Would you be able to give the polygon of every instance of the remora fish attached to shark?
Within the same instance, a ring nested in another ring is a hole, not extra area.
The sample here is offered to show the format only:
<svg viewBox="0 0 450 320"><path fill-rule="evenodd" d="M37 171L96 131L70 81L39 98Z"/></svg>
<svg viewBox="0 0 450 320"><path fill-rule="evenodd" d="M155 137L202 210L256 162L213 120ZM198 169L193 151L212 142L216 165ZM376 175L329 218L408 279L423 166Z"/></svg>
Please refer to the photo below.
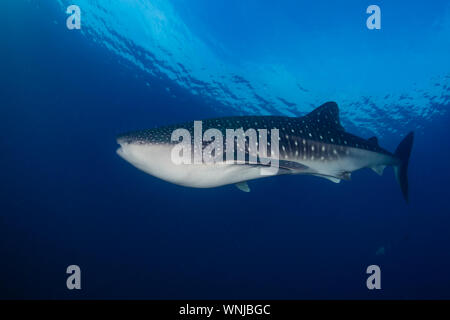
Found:
<svg viewBox="0 0 450 320"><path fill-rule="evenodd" d="M413 132L409 133L401 142L394 153L390 153L379 146L376 137L364 139L346 132L340 123L338 105L334 102L328 102L302 117L264 116L241 116L202 120L202 133L211 128L216 129L224 135L229 129L246 131L253 128L268 130L268 145L270 145L271 129L278 128L279 140L277 152L268 153L268 159L276 155L279 167L276 174L307 174L325 178L338 184L342 179L349 180L352 172L364 168L371 168L381 175L386 166L393 166L397 180L406 201L408 201L408 182L407 173L409 158L413 142ZM261 162L251 163L248 159L250 153L247 139L244 148L246 156L244 161L209 163L173 163L172 150L180 141L172 141L172 134L176 129L183 128L189 132L194 144L194 122L126 133L118 136L117 141L121 146L116 152L124 159L143 171L164 180L187 187L208 188L235 183L240 190L249 191L246 181L268 176L261 174L260 168L268 165ZM223 147L224 154L228 147L224 138ZM208 142L202 141L201 148L206 148Z"/></svg>

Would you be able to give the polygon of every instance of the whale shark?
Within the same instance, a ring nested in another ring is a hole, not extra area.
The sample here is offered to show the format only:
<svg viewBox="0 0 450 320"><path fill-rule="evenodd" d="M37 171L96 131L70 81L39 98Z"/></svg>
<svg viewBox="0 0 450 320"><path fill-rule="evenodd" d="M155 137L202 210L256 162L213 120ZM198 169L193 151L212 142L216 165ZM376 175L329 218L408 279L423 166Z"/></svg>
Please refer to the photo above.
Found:
<svg viewBox="0 0 450 320"><path fill-rule="evenodd" d="M408 165L414 138L414 132L408 133L400 143L394 153L381 148L376 137L365 139L346 132L340 121L338 105L334 102L327 102L302 117L270 116L234 116L202 120L201 135L214 127L216 133L228 134L228 130L241 130L246 132L253 128L257 128L262 132L267 132L267 144L269 148L264 157L256 157L257 161L250 161L251 155L255 156L247 138L244 143L234 140L216 140L224 153L233 149L234 161L221 161L213 162L201 161L185 163L174 163L173 158L173 149L180 143L179 139L173 139L173 133L180 128L185 130L189 144L194 145L196 132L195 121L149 129L129 132L117 136L117 141L120 146L117 150L118 155L140 170L163 180L186 187L209 188L232 184L236 184L239 189L246 192L250 191L248 181L273 175L302 174L317 176L338 183L344 180L350 180L352 172L364 168L370 168L382 176L385 166L392 166L404 198L408 203ZM277 171L273 174L261 174L261 167L268 167L268 164L277 163ZM196 146L184 152L188 159L193 159ZM200 142L200 149L205 150L214 140ZM269 149L271 142L277 145L277 150ZM238 151L244 152L244 157L238 157Z"/></svg>

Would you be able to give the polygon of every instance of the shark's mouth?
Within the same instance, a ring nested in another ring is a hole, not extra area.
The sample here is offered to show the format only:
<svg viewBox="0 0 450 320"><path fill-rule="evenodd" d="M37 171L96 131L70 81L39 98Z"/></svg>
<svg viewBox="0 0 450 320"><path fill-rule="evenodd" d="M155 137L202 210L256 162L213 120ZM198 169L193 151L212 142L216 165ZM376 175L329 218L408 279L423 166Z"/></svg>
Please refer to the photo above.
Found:
<svg viewBox="0 0 450 320"><path fill-rule="evenodd" d="M125 159L124 152L124 150L121 145L119 148L117 148L116 152L120 157Z"/></svg>

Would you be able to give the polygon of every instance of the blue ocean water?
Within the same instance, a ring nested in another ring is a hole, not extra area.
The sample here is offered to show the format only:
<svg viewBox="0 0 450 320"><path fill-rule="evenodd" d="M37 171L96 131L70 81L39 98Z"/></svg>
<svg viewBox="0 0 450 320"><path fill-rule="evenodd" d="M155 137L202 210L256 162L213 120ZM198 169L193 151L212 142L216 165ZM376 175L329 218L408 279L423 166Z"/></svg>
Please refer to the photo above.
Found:
<svg viewBox="0 0 450 320"><path fill-rule="evenodd" d="M450 70L450 6L448 1L376 1L382 12L382 30L366 29L366 9L371 3L363 1L264 1L149 0L123 1L18 1L0 2L1 34L0 181L0 298L65 298L235 299L398 298L450 298L449 136ZM416 134L409 168L410 204L405 204L390 167L381 178L368 169L353 173L352 181L335 184L317 177L285 176L250 181L251 193L242 193L233 186L199 190L173 185L145 174L116 156L116 135L125 131L225 115L264 114L300 116L330 99L340 104L342 123L348 131L366 138L377 135L381 146L392 152L407 132L414 130ZM82 290L66 289L67 265L78 264L82 271ZM366 289L366 267L373 264L381 266L382 290ZM81 8L81 30L66 29L66 7L74 3Z"/></svg>

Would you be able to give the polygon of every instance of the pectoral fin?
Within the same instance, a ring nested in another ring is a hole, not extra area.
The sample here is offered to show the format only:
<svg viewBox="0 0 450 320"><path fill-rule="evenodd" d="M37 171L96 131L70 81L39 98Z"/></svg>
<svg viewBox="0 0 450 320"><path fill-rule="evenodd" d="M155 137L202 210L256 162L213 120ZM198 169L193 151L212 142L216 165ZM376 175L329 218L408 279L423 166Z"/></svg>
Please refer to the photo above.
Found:
<svg viewBox="0 0 450 320"><path fill-rule="evenodd" d="M250 192L250 189L246 181L241 182L237 183L234 185L240 190L244 192Z"/></svg>
<svg viewBox="0 0 450 320"><path fill-rule="evenodd" d="M382 175L384 170L386 166L384 165L377 165L379 166L374 166L370 168L379 175L381 176Z"/></svg>
<svg viewBox="0 0 450 320"><path fill-rule="evenodd" d="M312 175L326 179L334 183L340 183L341 181L341 179L331 176L316 174L312 174Z"/></svg>
<svg viewBox="0 0 450 320"><path fill-rule="evenodd" d="M278 160L278 168L291 171L291 173L296 173L301 172L310 171L310 168L298 162L285 160ZM260 165L267 166L274 165L273 159L264 158L259 160L262 162L254 165ZM264 165L260 163L265 163L265 165Z"/></svg>
<svg viewBox="0 0 450 320"><path fill-rule="evenodd" d="M340 183L341 180L337 178L329 176L321 176L324 178L328 179L328 180L333 182L336 183Z"/></svg>
<svg viewBox="0 0 450 320"><path fill-rule="evenodd" d="M293 161L279 160L279 166L280 168L290 170L296 172L303 172L308 171L311 169L309 167L297 162Z"/></svg>

